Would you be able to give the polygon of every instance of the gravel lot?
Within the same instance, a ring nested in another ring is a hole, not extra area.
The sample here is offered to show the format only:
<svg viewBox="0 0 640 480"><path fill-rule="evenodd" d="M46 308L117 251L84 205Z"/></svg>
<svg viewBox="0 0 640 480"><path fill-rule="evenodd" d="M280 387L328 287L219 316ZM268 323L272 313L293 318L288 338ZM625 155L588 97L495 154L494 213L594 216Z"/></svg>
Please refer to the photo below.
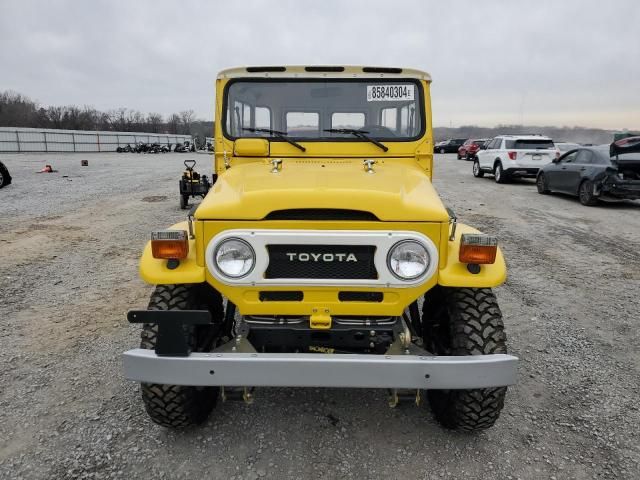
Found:
<svg viewBox="0 0 640 480"><path fill-rule="evenodd" d="M509 264L509 280L496 292L506 321L510 351L521 358L520 384L510 389L501 420L493 429L473 436L441 430L427 410L408 405L389 410L384 390L265 389L256 391L256 402L250 407L236 401L219 406L207 425L187 431L168 431L152 423L144 413L137 385L122 379L119 353L138 345L139 327L126 324L125 310L144 307L152 290L137 277L138 257L151 229L165 226L185 216L178 206L177 183L185 156L179 154L23 155L2 155L15 182L0 193L0 478L212 478L216 479L299 478L454 478L539 479L640 478L640 337L638 333L640 278L640 202L611 203L588 209L572 197L538 195L531 179L505 185L471 177L471 164L449 155L437 155L435 185L462 221L499 236ZM52 164L59 173L35 174L46 163ZM196 155L202 167L210 162L210 156ZM80 158L88 158L89 167L80 167Z"/></svg>

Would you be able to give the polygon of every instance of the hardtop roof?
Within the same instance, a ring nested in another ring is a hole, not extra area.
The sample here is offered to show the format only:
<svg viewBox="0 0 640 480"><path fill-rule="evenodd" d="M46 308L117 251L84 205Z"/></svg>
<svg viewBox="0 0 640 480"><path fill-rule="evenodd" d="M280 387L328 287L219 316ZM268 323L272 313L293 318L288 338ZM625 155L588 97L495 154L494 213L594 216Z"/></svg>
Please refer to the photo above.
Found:
<svg viewBox="0 0 640 480"><path fill-rule="evenodd" d="M432 81L430 74L421 70L405 68L365 66L345 66L335 65L327 66L309 65L283 66L256 66L227 68L218 73L217 79L242 78L372 78L381 78L385 79L400 78L406 78L424 80L428 82Z"/></svg>

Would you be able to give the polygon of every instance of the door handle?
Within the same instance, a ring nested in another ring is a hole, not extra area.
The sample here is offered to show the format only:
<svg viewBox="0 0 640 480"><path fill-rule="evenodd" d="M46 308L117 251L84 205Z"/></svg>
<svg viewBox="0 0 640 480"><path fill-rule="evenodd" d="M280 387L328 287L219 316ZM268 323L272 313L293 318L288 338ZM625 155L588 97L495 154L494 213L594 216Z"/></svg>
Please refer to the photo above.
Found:
<svg viewBox="0 0 640 480"><path fill-rule="evenodd" d="M560 169L565 170L567 169L567 167L563 167Z"/></svg>
<svg viewBox="0 0 640 480"><path fill-rule="evenodd" d="M585 171L586 169L586 167L582 167L581 169L580 167L580 171Z"/></svg>

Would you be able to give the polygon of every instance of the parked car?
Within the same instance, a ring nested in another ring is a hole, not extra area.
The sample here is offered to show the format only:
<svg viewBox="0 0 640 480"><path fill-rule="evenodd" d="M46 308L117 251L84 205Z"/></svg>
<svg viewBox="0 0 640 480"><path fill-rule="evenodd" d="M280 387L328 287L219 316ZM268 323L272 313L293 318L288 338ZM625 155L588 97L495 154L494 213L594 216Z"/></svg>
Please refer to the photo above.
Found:
<svg viewBox="0 0 640 480"><path fill-rule="evenodd" d="M478 150L483 146L487 139L468 139L459 147L457 156L458 160L463 159L469 160L473 160Z"/></svg>
<svg viewBox="0 0 640 480"><path fill-rule="evenodd" d="M535 178L540 168L549 163L560 154L551 139L545 136L528 134L526 135L502 135L494 137L488 144L483 145L476 155L473 166L473 175L478 178L483 177L485 173L493 174L497 183L508 183L512 178L521 177Z"/></svg>
<svg viewBox="0 0 640 480"><path fill-rule="evenodd" d="M4 187L10 184L12 180L8 170L5 165L1 162L0 163L0 188Z"/></svg>
<svg viewBox="0 0 640 480"><path fill-rule="evenodd" d="M442 153L440 154L449 153L457 153L458 149L467 139L449 139L444 141L436 143L434 146L434 153Z"/></svg>
<svg viewBox="0 0 640 480"><path fill-rule="evenodd" d="M640 136L623 139L613 143L609 146L581 147L567 152L551 163L543 167L537 175L536 183L539 194L547 194L553 192L561 192L579 196L580 201L583 205L590 206L597 204L599 198L640 200Z"/></svg>

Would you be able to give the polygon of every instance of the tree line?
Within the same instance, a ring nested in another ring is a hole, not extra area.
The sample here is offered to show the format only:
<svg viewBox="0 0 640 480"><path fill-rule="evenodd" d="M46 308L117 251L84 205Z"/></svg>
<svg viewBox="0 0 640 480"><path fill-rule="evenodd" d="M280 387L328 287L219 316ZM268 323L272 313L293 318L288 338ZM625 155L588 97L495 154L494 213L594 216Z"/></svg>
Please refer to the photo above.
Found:
<svg viewBox="0 0 640 480"><path fill-rule="evenodd" d="M112 109L105 112L98 110L91 106L80 107L75 105L59 106L42 106L28 97L19 93L11 91L0 92L0 127L17 127L78 130L137 132L153 133L186 134L204 136L212 136L213 130L213 123L197 119L194 110L187 110L172 114L166 117L159 113L143 113L136 110L125 108Z"/></svg>
<svg viewBox="0 0 640 480"><path fill-rule="evenodd" d="M46 107L17 92L7 91L0 93L0 127L16 127L60 129L182 134L204 137L213 136L213 122L197 119L193 110L187 110L172 114L166 117L158 113L143 113L129 108L118 108L103 112L89 106L80 107L75 105ZM570 127L506 125L499 125L495 127L483 127L470 125L455 128L441 127L434 127L434 137L436 141L452 138L489 138L501 134L528 133L537 133L546 135L557 141L598 144L612 142L614 132L602 129L579 127Z"/></svg>

